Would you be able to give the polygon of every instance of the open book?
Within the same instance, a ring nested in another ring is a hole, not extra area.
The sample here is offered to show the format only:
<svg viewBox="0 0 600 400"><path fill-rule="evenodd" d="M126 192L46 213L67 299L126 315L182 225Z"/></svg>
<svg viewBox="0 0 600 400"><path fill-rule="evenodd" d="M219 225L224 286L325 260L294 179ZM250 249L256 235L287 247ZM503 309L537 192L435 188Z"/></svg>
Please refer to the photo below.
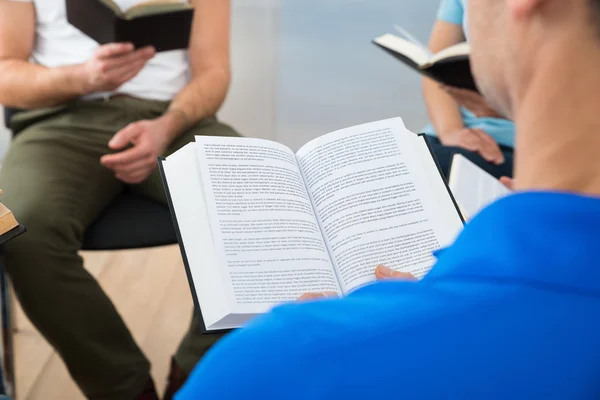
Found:
<svg viewBox="0 0 600 400"><path fill-rule="evenodd" d="M153 0L141 2L124 11L112 0L66 0L67 16L69 23L100 44L123 42L133 43L136 47L153 46L158 52L171 50L188 48L194 11L191 5L181 0Z"/></svg>
<svg viewBox="0 0 600 400"><path fill-rule="evenodd" d="M345 294L375 280L374 269L381 264L422 277L434 264L433 251L451 244L463 225L462 218L424 137L407 131L401 119L397 118L349 128L325 135L310 142L295 153L282 144L261 139L214 137L201 137L159 162L196 304L201 314L205 330L212 331L239 327L255 315L266 312L277 304L294 300L304 293L330 291Z"/></svg>
<svg viewBox="0 0 600 400"><path fill-rule="evenodd" d="M412 40L405 39L391 34L386 34L374 39L373 42L378 46L414 70L445 85L476 91L478 91L471 71L469 58L470 54L470 46L466 42L455 45L441 51L436 54L432 54L427 48Z"/></svg>
<svg viewBox="0 0 600 400"><path fill-rule="evenodd" d="M450 173L449 185L465 219L469 220L476 216L481 210L497 200L513 193L497 179L460 154L453 155Z"/></svg>

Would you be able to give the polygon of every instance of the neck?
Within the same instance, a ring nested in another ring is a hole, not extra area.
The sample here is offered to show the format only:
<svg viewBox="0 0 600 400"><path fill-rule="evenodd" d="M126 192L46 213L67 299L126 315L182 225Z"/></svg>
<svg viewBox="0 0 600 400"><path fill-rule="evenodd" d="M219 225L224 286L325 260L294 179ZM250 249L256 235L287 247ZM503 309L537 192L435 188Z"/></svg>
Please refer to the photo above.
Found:
<svg viewBox="0 0 600 400"><path fill-rule="evenodd" d="M592 43L573 45L573 41L567 40L561 45L568 51L549 51L547 56L539 58L533 76L523 90L521 98L517 102L516 124L518 128L515 165L515 185L518 190L542 190L571 192L600 197L600 75L597 68L600 63L600 43Z"/></svg>

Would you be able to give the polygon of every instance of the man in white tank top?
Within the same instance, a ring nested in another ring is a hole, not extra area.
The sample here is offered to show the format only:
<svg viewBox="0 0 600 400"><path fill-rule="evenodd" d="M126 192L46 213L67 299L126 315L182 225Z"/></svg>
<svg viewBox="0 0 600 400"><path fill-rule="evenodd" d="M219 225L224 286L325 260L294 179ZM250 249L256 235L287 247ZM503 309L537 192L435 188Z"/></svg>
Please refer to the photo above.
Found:
<svg viewBox="0 0 600 400"><path fill-rule="evenodd" d="M26 110L13 117L10 128L17 134L0 170L0 187L7 193L2 199L28 229L29 233L3 247L6 268L27 315L63 358L73 378L88 398L108 400L157 399L148 361L137 345L109 299L97 283L85 269L77 253L87 228L107 205L125 189L164 202L164 194L156 168L156 157L169 154L192 140L195 135L237 135L232 129L217 122L214 116L224 100L230 82L229 51L230 4L228 0L191 0L195 13L189 51L173 51L156 54L153 48L134 49L131 44L117 43L100 46L67 22L65 0L0 0L0 105ZM173 359L170 381L165 398L170 398L215 338L200 336L200 323L195 319ZM140 0L114 0L124 10Z"/></svg>

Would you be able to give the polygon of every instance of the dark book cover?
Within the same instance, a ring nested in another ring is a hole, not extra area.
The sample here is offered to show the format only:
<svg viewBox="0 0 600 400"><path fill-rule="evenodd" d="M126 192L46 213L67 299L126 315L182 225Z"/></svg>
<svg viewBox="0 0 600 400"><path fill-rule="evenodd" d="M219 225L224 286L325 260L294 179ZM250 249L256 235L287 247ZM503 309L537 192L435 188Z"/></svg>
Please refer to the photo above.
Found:
<svg viewBox="0 0 600 400"><path fill-rule="evenodd" d="M194 13L194 9L187 9L158 14L127 19L115 14L111 8L99 0L66 0L67 14L67 19L69 23L100 44L117 43L122 43L126 42L133 43L136 48L152 46L159 52L182 49L188 49Z"/></svg>
<svg viewBox="0 0 600 400"><path fill-rule="evenodd" d="M442 169L438 161L432 146L430 142L427 134L422 133L417 135L424 140L426 144L430 154L436 165L438 171L444 183L446 189L452 201L453 205L459 216L464 226L467 223L454 196L450 187L448 180L444 174Z"/></svg>
<svg viewBox="0 0 600 400"><path fill-rule="evenodd" d="M1 245L26 232L26 228L24 226L20 225L16 227L0 236L0 245Z"/></svg>
<svg viewBox="0 0 600 400"><path fill-rule="evenodd" d="M412 69L436 81L446 85L478 92L478 89L471 71L469 56L458 56L445 59L425 68L422 68L408 57L402 54L375 43L380 48L405 64Z"/></svg>

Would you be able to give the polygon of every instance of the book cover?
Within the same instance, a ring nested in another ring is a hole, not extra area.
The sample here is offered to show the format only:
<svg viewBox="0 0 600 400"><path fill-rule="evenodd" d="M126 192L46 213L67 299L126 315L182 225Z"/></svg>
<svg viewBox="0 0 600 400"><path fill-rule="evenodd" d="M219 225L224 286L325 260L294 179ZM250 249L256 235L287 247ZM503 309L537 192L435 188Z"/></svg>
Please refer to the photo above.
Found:
<svg viewBox="0 0 600 400"><path fill-rule="evenodd" d="M99 0L66 0L67 14L67 19L69 23L100 44L114 43L118 42L122 43L126 42L133 43L136 48L152 46L159 52L188 48L193 20L194 10L190 8L163 13L144 15L129 19L117 14L114 10Z"/></svg>

